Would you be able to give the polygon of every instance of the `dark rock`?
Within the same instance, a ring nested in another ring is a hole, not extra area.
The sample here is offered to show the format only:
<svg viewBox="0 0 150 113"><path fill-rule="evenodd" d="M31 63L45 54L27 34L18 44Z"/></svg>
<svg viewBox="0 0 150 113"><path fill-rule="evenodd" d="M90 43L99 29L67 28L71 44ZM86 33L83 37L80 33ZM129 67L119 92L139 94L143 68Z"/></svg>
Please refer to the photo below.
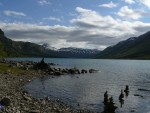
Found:
<svg viewBox="0 0 150 113"><path fill-rule="evenodd" d="M8 61L4 58L2 58L1 61L1 63L6 63Z"/></svg>
<svg viewBox="0 0 150 113"><path fill-rule="evenodd" d="M115 113L115 111L117 108L117 106L113 105L116 103L113 102L113 98L111 98L113 97L109 98L109 100L107 104L105 104L104 109L104 113Z"/></svg>
<svg viewBox="0 0 150 113"><path fill-rule="evenodd" d="M51 65L55 65L57 64L51 63L48 64Z"/></svg>
<svg viewBox="0 0 150 113"><path fill-rule="evenodd" d="M143 97L143 96L138 94L134 94L134 96Z"/></svg>
<svg viewBox="0 0 150 113"><path fill-rule="evenodd" d="M75 74L77 72L73 69L69 69L68 72L71 74Z"/></svg>
<svg viewBox="0 0 150 113"><path fill-rule="evenodd" d="M54 72L49 72L49 75L54 75Z"/></svg>
<svg viewBox="0 0 150 113"><path fill-rule="evenodd" d="M150 92L150 90L146 89L137 89L141 91L146 91Z"/></svg>
<svg viewBox="0 0 150 113"><path fill-rule="evenodd" d="M123 101L124 95L122 89L121 91L121 95L120 93L119 100L122 101Z"/></svg>
<svg viewBox="0 0 150 113"><path fill-rule="evenodd" d="M24 90L25 91L22 91L23 96L24 95L28 94L28 92Z"/></svg>
<svg viewBox="0 0 150 113"><path fill-rule="evenodd" d="M23 67L23 70L29 70L28 67Z"/></svg>
<svg viewBox="0 0 150 113"><path fill-rule="evenodd" d="M67 68L66 71L68 71L69 74L80 74L80 73L79 69L75 68L72 68L68 70Z"/></svg>
<svg viewBox="0 0 150 113"><path fill-rule="evenodd" d="M126 87L124 91L126 93L130 92L129 91L129 86L127 84Z"/></svg>
<svg viewBox="0 0 150 113"><path fill-rule="evenodd" d="M10 65L7 67L11 67L10 68L14 66Z"/></svg>
<svg viewBox="0 0 150 113"><path fill-rule="evenodd" d="M135 112L135 110L131 110L131 112Z"/></svg>
<svg viewBox="0 0 150 113"><path fill-rule="evenodd" d="M11 102L11 100L10 99L5 97L6 98L3 98L0 102L1 105L4 106L9 106Z"/></svg>
<svg viewBox="0 0 150 113"><path fill-rule="evenodd" d="M62 73L68 73L68 69L64 69L63 68Z"/></svg>
<svg viewBox="0 0 150 113"><path fill-rule="evenodd" d="M83 69L81 71L82 74L87 73L87 70Z"/></svg>
<svg viewBox="0 0 150 113"><path fill-rule="evenodd" d="M40 70L49 69L49 65L48 64L44 62L44 57L41 61L41 62L38 63L33 66L33 68L37 70L40 69Z"/></svg>
<svg viewBox="0 0 150 113"><path fill-rule="evenodd" d="M108 94L107 90L104 94L104 104L105 106L108 102Z"/></svg>
<svg viewBox="0 0 150 113"><path fill-rule="evenodd" d="M50 67L49 66L48 72L54 72L54 69Z"/></svg>
<svg viewBox="0 0 150 113"><path fill-rule="evenodd" d="M82 73L78 70L77 74L81 74Z"/></svg>
<svg viewBox="0 0 150 113"><path fill-rule="evenodd" d="M32 110L28 113L41 113L40 110Z"/></svg>
<svg viewBox="0 0 150 113"><path fill-rule="evenodd" d="M89 73L94 73L98 71L94 69L89 69Z"/></svg>
<svg viewBox="0 0 150 113"><path fill-rule="evenodd" d="M59 71L55 71L54 74L55 75L63 75L63 73Z"/></svg>
<svg viewBox="0 0 150 113"><path fill-rule="evenodd" d="M53 69L54 71L58 71L58 69L54 68Z"/></svg>

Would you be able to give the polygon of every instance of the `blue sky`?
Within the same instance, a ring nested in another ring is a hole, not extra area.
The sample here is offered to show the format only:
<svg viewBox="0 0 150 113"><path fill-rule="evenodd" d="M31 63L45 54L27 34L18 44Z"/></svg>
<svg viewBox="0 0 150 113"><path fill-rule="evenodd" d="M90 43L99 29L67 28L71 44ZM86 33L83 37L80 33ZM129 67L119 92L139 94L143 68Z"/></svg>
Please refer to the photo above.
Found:
<svg viewBox="0 0 150 113"><path fill-rule="evenodd" d="M148 0L0 0L0 28L5 32L6 36L14 40L19 41L27 41L36 43L40 44L47 43L51 47L59 48L66 47L89 48L93 49L94 48L103 49L107 47L115 44L122 40L124 40L130 37L137 36L150 30L150 1Z"/></svg>

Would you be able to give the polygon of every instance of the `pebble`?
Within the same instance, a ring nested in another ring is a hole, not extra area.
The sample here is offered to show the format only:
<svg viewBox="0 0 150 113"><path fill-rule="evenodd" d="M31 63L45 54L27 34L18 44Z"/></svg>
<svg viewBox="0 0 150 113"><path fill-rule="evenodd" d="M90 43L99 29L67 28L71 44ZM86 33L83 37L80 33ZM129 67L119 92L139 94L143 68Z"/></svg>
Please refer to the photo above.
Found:
<svg viewBox="0 0 150 113"><path fill-rule="evenodd" d="M27 80L31 80L36 77L41 77L42 75L40 71L40 73L36 72L29 73L29 71L26 71L25 73L17 75L15 75L12 73L7 74L9 73L4 74L0 73L0 100L2 100L4 98L9 96L10 102L9 106L2 110L0 110L0 113L62 113L93 113L93 112L85 110L76 110L72 108L72 107L65 104L59 100L55 101L49 100L45 100L41 99L41 100L33 98L32 96L25 91L23 90L22 86L30 81ZM26 62L20 62L21 66L22 65ZM42 109L42 111L41 112L38 110ZM13 66L14 66L13 62L12 65ZM19 67L19 64L18 65Z"/></svg>
<svg viewBox="0 0 150 113"><path fill-rule="evenodd" d="M40 110L32 110L28 113L40 113Z"/></svg>

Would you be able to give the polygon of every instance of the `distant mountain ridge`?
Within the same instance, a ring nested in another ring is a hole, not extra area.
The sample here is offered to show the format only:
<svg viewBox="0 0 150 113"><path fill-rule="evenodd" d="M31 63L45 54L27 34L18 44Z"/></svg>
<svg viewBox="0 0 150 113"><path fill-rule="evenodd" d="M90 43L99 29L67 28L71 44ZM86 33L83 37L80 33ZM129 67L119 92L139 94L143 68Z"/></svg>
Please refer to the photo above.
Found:
<svg viewBox="0 0 150 113"><path fill-rule="evenodd" d="M58 49L59 54L62 55L62 53L64 57L68 57L68 56L72 58L94 58L100 51L101 50L93 49L89 49L75 48L72 47L68 48L64 48Z"/></svg>
<svg viewBox="0 0 150 113"><path fill-rule="evenodd" d="M111 46L100 52L96 58L109 59L150 59L150 31L146 33L145 34L141 35L138 37L132 37L126 40L122 41L117 44L113 46Z"/></svg>
<svg viewBox="0 0 150 113"><path fill-rule="evenodd" d="M52 49L48 49L48 45L46 44L41 45L43 46L34 43L28 42L14 41L5 37L4 33L0 28L0 57L45 57L62 58L92 58L100 52L99 50L82 49L74 48L62 48L58 50Z"/></svg>

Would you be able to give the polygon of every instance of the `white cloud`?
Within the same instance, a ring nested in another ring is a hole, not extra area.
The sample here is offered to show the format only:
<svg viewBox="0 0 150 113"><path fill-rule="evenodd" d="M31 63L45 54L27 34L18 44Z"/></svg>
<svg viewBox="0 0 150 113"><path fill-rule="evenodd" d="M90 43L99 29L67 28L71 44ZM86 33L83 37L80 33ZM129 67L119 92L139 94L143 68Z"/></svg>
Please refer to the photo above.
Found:
<svg viewBox="0 0 150 113"><path fill-rule="evenodd" d="M117 3L113 3L112 1L107 4L103 4L99 5L101 7L112 8L117 7L118 4Z"/></svg>
<svg viewBox="0 0 150 113"><path fill-rule="evenodd" d="M121 7L120 11L116 14L119 15L119 16L124 18L125 19L135 19L136 20L143 17L144 16L149 15L143 10L131 9L127 7L129 6L124 6L122 7Z"/></svg>
<svg viewBox="0 0 150 113"><path fill-rule="evenodd" d="M134 4L135 2L135 0L123 0L127 3L130 4Z"/></svg>
<svg viewBox="0 0 150 113"><path fill-rule="evenodd" d="M39 0L38 3L38 4L44 6L42 5L47 5L52 4L47 0Z"/></svg>
<svg viewBox="0 0 150 113"><path fill-rule="evenodd" d="M146 32L150 29L150 23L144 23L136 20L131 22L111 17L112 16L104 16L100 14L95 11L78 7L76 9L77 17L71 20L72 26L68 26L54 25L54 26L35 24L15 23L0 22L0 28L2 28L6 34L6 36L10 38L18 41L20 40L29 41L40 44L43 43L48 43L52 48L53 46L56 48L68 47L73 46L71 47L90 48L96 48L103 49L108 46L113 45L122 40L126 39L130 37L137 36Z"/></svg>
<svg viewBox="0 0 150 113"><path fill-rule="evenodd" d="M25 16L27 15L22 12L18 12L9 10L6 10L2 12L4 13L4 14L8 16Z"/></svg>
<svg viewBox="0 0 150 113"><path fill-rule="evenodd" d="M42 19L47 20L56 21L60 22L62 20L59 18L53 17L49 16L51 17L44 18Z"/></svg>
<svg viewBox="0 0 150 113"><path fill-rule="evenodd" d="M69 13L69 16L74 17L78 15L75 13Z"/></svg>
<svg viewBox="0 0 150 113"><path fill-rule="evenodd" d="M147 6L149 9L150 7L150 0L140 0L140 2Z"/></svg>

